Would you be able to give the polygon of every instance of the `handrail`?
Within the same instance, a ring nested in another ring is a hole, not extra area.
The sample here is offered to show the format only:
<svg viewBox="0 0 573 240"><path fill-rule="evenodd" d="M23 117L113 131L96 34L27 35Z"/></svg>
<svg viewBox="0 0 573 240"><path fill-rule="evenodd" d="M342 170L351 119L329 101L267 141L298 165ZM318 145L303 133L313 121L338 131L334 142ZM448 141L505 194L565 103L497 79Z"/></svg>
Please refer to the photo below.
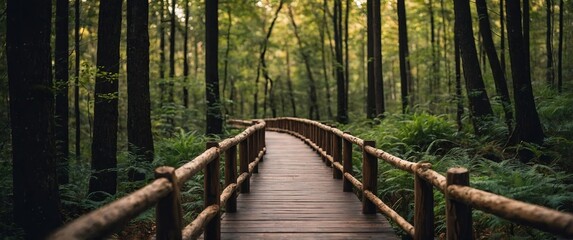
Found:
<svg viewBox="0 0 573 240"><path fill-rule="evenodd" d="M201 154L177 169L170 167L160 167L155 170L156 179L140 189L128 195L84 215L60 228L50 235L47 239L100 239L110 235L121 228L138 215L156 205L156 239L192 239L198 237L204 229L204 239L220 239L220 220L218 216L223 205L228 213L236 210L236 192L248 193L250 188L249 177L256 172L258 163L263 160L263 156L266 152L265 135L266 122L262 120L250 121L250 125L243 121L241 126L248 126L244 131L237 135L219 142L207 142L207 149ZM192 223L183 228L182 221L180 189L182 185L201 170L204 170L204 188L205 208ZM225 154L225 187L224 191L219 191L219 158L220 154ZM241 174L237 176L237 153L239 153L240 170Z"/></svg>
<svg viewBox="0 0 573 240"><path fill-rule="evenodd" d="M380 149L375 148L373 141L366 141L335 128L313 120L289 117L266 119L267 130L288 133L301 139L319 154L327 165L333 166L333 176L343 176L343 191L352 191L352 185L362 192L363 200L363 213L372 213L371 207L374 206L415 239L434 239L434 233L433 188L439 190L446 198L446 215L447 235L448 239L455 239L472 235L471 216L471 206L478 209L513 222L533 227L537 229L569 238L573 236L573 214L558 211L544 207L512 199L467 186L469 182L468 170L463 168L452 168L448 170L447 177L431 169L431 163L416 163L401 159ZM394 167L410 173L414 176L415 207L414 224L411 224L384 203L377 197L374 179L378 178L377 171L377 161L372 158L380 159ZM363 152L363 183L354 177L352 171L352 145L357 145Z"/></svg>

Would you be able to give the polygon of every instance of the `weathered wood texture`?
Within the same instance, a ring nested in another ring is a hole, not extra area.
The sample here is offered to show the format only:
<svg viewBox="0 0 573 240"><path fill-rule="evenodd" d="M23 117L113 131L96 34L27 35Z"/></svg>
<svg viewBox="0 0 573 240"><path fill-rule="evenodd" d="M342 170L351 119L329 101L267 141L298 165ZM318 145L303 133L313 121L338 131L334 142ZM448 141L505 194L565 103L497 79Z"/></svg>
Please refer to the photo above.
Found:
<svg viewBox="0 0 573 240"><path fill-rule="evenodd" d="M264 161L259 164L260 173L251 176L250 194L243 193L238 197L236 213L225 213L222 218L221 231L221 239L378 239L398 239L385 218L381 214L369 215L362 214L361 204L356 195L350 192L343 192L341 179L333 179L332 170L322 162L320 156L314 152L301 141L287 134L266 132L267 150Z"/></svg>

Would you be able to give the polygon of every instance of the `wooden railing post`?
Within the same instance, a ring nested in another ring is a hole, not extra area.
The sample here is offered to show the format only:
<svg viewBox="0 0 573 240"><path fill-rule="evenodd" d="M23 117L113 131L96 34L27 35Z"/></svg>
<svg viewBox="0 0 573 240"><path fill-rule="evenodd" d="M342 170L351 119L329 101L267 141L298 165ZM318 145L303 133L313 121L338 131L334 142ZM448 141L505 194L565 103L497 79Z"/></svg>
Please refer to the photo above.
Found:
<svg viewBox="0 0 573 240"><path fill-rule="evenodd" d="M340 163L342 162L342 144L341 137L333 133L331 133L333 137L332 138L332 145L331 143L332 149L332 156L335 163L337 162ZM333 178L336 179L341 179L342 177L342 172L340 171L335 167L333 167Z"/></svg>
<svg viewBox="0 0 573 240"><path fill-rule="evenodd" d="M372 155L365 151L366 146L375 147L375 141L368 141L364 140L363 153L362 170L363 178L363 191L369 190L375 195L377 195L377 178L378 162L376 157ZM363 195L362 208L363 214L377 214L377 209L376 205Z"/></svg>
<svg viewBox="0 0 573 240"><path fill-rule="evenodd" d="M204 173L204 206L205 208L214 204L220 205L219 175L219 156L218 156L210 162L205 168ZM204 239L220 239L220 213L215 216L206 224L204 232ZM207 149L214 147L218 147L218 142L207 142Z"/></svg>
<svg viewBox="0 0 573 240"><path fill-rule="evenodd" d="M461 202L451 199L446 186L445 196L446 196L446 215L447 239L452 239L456 240L463 239L473 239L472 222L472 212L471 207ZM447 186L454 185L469 186L469 173L467 169L459 167L447 169L446 184Z"/></svg>
<svg viewBox="0 0 573 240"><path fill-rule="evenodd" d="M434 238L434 207L433 188L432 184L428 182L424 179L418 175L418 168L429 168L432 166L428 163L418 163L415 168L414 175L414 186L415 196L414 203L415 201L414 211L415 209L414 221L415 233L414 238L415 240L432 239Z"/></svg>
<svg viewBox="0 0 573 240"><path fill-rule="evenodd" d="M233 144L225 153L225 186L229 186L231 184L237 184L237 146ZM236 212L237 204L236 198L237 196L235 190L233 192L227 201L225 206L226 212L232 213Z"/></svg>
<svg viewBox="0 0 573 240"><path fill-rule="evenodd" d="M344 174L347 173L353 175L352 154L352 142L348 141L348 140L343 138L343 166ZM345 177L343 177L343 191L346 192L352 192L353 190L353 184ZM349 132L345 132L345 134L349 134Z"/></svg>
<svg viewBox="0 0 573 240"><path fill-rule="evenodd" d="M239 164L240 172L241 174L246 173L249 171L248 166L250 161L249 158L250 154L249 153L249 148L248 144L249 136L239 143ZM240 188L241 193L249 193L250 191L250 181L248 177L241 185Z"/></svg>
<svg viewBox="0 0 573 240"><path fill-rule="evenodd" d="M323 129L324 135L324 140L323 144L324 146L324 150L326 154L326 156L332 156L332 133L329 131ZM332 164L328 159L327 157L324 158L326 166L329 166L329 168Z"/></svg>
<svg viewBox="0 0 573 240"><path fill-rule="evenodd" d="M256 149L256 132L255 132L248 137L249 153L249 163L253 162L256 158L258 154L258 152ZM256 165L253 170L253 173L258 173L258 165Z"/></svg>
<svg viewBox="0 0 573 240"><path fill-rule="evenodd" d="M181 205L180 190L177 184L177 178L175 174L175 168L171 167L160 167L155 170L155 179L164 178L170 181L174 189L167 196L163 198L157 203L156 212L156 240L163 240L182 239L182 210Z"/></svg>

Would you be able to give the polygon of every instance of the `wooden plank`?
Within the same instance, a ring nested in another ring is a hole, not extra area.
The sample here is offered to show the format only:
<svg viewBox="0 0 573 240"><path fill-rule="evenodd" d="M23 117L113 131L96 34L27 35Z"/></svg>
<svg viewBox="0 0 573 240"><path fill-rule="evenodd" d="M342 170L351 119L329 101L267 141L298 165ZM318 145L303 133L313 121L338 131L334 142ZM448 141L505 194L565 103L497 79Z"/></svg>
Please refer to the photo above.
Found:
<svg viewBox="0 0 573 240"><path fill-rule="evenodd" d="M259 173L251 176L250 193L241 193L237 199L237 213L225 213L222 217L222 239L375 239L399 239L384 217L380 214L366 215L361 213L362 207L359 199L351 192L342 192L343 181L339 179L332 179L332 168L325 166L320 156L301 141L287 134L267 132L266 137L267 152L259 166Z"/></svg>

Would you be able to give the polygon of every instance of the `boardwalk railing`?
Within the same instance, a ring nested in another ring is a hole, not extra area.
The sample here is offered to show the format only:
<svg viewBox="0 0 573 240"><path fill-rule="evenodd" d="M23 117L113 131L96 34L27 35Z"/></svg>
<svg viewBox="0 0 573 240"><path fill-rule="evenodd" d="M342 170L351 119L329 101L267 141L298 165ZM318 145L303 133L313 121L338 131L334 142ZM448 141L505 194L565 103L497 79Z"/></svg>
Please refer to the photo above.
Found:
<svg viewBox="0 0 573 240"><path fill-rule="evenodd" d="M474 188L469 187L469 174L467 169L461 168L452 168L448 170L446 177L432 170L430 163L415 163L401 159L375 147L375 142L363 140L348 133L312 120L296 118L275 118L266 120L268 130L288 133L301 139L321 155L326 164L333 167L333 178L343 178L343 191L352 191L354 186L363 193L362 210L364 214L374 214L379 210L415 239L434 239L434 204L433 191L434 187L445 195L446 211L447 239L471 239L473 235L471 208L475 208L513 222L534 227L541 230L566 237L573 237L573 214L561 212L544 207L515 200ZM414 223L410 223L383 202L377 196L378 158L397 168L412 174L414 178L414 204L415 208ZM353 144L359 146L362 150L362 183L353 176L352 165L352 150Z"/></svg>
<svg viewBox="0 0 573 240"><path fill-rule="evenodd" d="M257 170L257 164L261 161L266 150L265 143L265 129L266 123L262 121L250 122L240 121L231 123L249 127L241 133L231 138L226 139L220 142L208 142L206 151L177 169L170 167L160 167L155 170L155 180L149 184L134 192L103 207L86 214L66 225L52 234L48 239L102 239L120 229L131 220L146 210L156 206L156 239L194 239L204 233L204 239L220 239L220 215L222 206L225 206L225 212L236 212L236 191L246 193L250 191L249 177ZM182 185L202 169L204 173L204 210L188 225L183 227L180 191ZM225 155L225 187L221 192L219 188L219 162L221 153ZM239 155L240 173L237 177L237 151Z"/></svg>

